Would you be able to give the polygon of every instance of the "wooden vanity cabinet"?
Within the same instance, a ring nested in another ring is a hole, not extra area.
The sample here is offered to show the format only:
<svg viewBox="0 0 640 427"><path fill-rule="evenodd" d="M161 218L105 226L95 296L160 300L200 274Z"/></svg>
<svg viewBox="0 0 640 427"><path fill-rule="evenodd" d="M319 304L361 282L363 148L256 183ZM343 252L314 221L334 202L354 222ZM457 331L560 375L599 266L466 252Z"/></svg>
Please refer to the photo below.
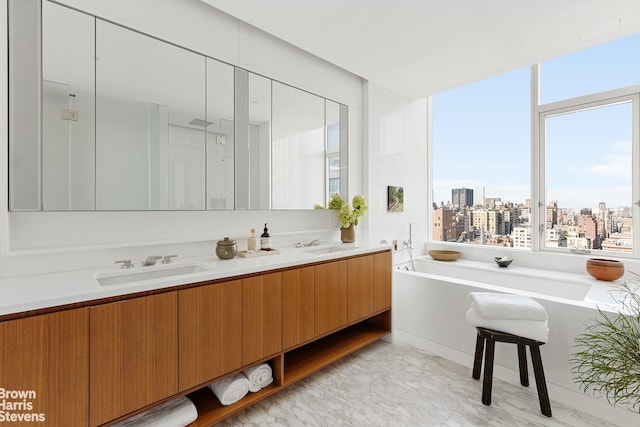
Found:
<svg viewBox="0 0 640 427"><path fill-rule="evenodd" d="M2 419L1 425L27 426L39 425L56 426L78 426L87 425L89 418L89 381L88 377L89 365L89 308L80 308L59 312L0 322L0 387L6 391L15 391L27 393L26 402L33 406L27 410L10 410L6 405L11 402L23 402L22 398L1 397L0 401L5 401L3 418L9 412L16 414L37 414L39 421L15 422L9 419Z"/></svg>
<svg viewBox="0 0 640 427"><path fill-rule="evenodd" d="M179 309L179 387L181 391L204 383L241 367L242 363L241 355L242 311L242 280L233 280L225 282L178 291Z"/></svg>
<svg viewBox="0 0 640 427"><path fill-rule="evenodd" d="M314 304L315 280L314 267L304 267L282 272L282 293L283 349L286 350L313 339L315 335L315 311Z"/></svg>
<svg viewBox="0 0 640 427"><path fill-rule="evenodd" d="M90 307L90 425L95 426L117 418L175 394L178 392L177 371L178 364L177 337L177 292L174 291Z"/></svg>
<svg viewBox="0 0 640 427"><path fill-rule="evenodd" d="M242 365L245 366L281 352L282 348L282 310L281 273L262 274L242 280Z"/></svg>
<svg viewBox="0 0 640 427"><path fill-rule="evenodd" d="M348 281L348 321L351 323L366 318L375 313L390 307L391 303L391 285L390 281L391 273L391 256L389 252L352 258L347 261Z"/></svg>
<svg viewBox="0 0 640 427"><path fill-rule="evenodd" d="M363 256L354 258L347 260L348 282L348 294L347 298L348 304L348 322L350 323L366 317L373 312L373 304L374 260L373 256Z"/></svg>
<svg viewBox="0 0 640 427"><path fill-rule="evenodd" d="M339 329L347 324L347 261L343 260L339 260L314 266L314 305L315 335L319 336L331 331Z"/></svg>
<svg viewBox="0 0 640 427"><path fill-rule="evenodd" d="M392 285L391 287L392 267L391 252L389 251L388 251L371 255L374 264L373 283L373 311L376 312L386 309L390 309L391 303Z"/></svg>
<svg viewBox="0 0 640 427"><path fill-rule="evenodd" d="M94 301L81 308L69 308L56 312L0 322L0 389L35 392L31 413L44 414L46 426L108 425L172 397L188 394L198 407L199 417L191 426L209 426L381 338L391 331L391 251L373 253L213 282L205 283L117 300ZM273 369L274 383L231 406L222 406L205 385L259 362L268 362Z"/></svg>

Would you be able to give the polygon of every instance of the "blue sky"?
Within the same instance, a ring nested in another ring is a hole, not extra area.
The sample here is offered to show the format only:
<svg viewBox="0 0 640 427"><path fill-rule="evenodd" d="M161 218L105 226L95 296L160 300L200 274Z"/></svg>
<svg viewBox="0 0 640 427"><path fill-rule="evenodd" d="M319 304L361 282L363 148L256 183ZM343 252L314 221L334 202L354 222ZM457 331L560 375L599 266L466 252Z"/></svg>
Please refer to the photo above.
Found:
<svg viewBox="0 0 640 427"><path fill-rule="evenodd" d="M485 197L500 197L504 200L522 203L529 197L531 185L530 158L530 70L526 68L434 96L433 100L434 136L434 202L450 201L452 188L472 188L485 187ZM548 119L546 160L548 169L547 200L558 200L560 207L573 208L594 207L602 200L610 207L631 206L631 107L629 103L567 115L556 116ZM541 70L541 101L545 103L640 83L640 34L543 63Z"/></svg>

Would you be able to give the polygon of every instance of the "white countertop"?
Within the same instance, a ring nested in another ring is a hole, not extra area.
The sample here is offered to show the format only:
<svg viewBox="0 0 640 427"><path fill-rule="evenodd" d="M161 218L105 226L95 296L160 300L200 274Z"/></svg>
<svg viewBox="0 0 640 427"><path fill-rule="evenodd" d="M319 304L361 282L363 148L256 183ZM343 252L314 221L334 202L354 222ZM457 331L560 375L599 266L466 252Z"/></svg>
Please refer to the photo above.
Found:
<svg viewBox="0 0 640 427"><path fill-rule="evenodd" d="M236 257L230 260L220 260L215 255L200 257L176 259L171 263L163 264L159 262L155 265L146 267L136 264L133 268L123 269L118 265L97 269L91 269L7 278L0 280L0 315L5 315L75 303L148 291L199 282L219 279L289 267L357 255L382 250L390 249L388 245L346 244L335 243L315 247L282 249L279 254L247 258ZM180 266L196 265L205 269L204 271L112 285L99 285L97 277L133 274L180 267ZM338 248L333 252L318 254L309 251L330 247Z"/></svg>

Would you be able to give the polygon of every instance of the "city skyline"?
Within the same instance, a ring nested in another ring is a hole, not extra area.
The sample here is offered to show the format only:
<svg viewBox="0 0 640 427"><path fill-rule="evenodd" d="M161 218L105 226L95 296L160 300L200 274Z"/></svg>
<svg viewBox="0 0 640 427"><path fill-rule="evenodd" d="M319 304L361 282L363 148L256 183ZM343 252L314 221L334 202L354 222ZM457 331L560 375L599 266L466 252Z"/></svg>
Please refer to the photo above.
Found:
<svg viewBox="0 0 640 427"><path fill-rule="evenodd" d="M454 241L459 243L521 248L531 248L534 232L531 226L532 214L529 204L505 202L492 198L474 200L473 190L465 188L453 188L451 191L454 202L441 206L435 206L432 218L432 239L439 241ZM562 208L558 202L552 200L545 208L545 212L541 220L546 230L543 244L547 247L561 247L583 250L601 250L621 252L629 252L633 249L632 235L633 225L630 207L611 208L601 201L596 208Z"/></svg>
<svg viewBox="0 0 640 427"><path fill-rule="evenodd" d="M450 188L450 194L457 190L472 190L473 204L468 207L482 207L486 208L492 206L485 201L498 201L500 202L495 204L502 206L512 204L515 206L526 206L531 203L531 199L527 198L522 201L506 200L501 197L486 196L482 197L477 197L477 192L484 192L484 187L471 188L467 187ZM585 206L571 207L563 206L560 200L552 199L544 206L548 208L553 203L557 205L557 209L567 211L579 211L585 209L590 209L594 211L599 210L601 204L605 204L607 210L633 209L631 205L611 206L603 200L598 202L592 206ZM457 208L457 204L450 200L444 202L444 207ZM443 205L438 201L435 206L439 208ZM449 199L455 199L451 195Z"/></svg>

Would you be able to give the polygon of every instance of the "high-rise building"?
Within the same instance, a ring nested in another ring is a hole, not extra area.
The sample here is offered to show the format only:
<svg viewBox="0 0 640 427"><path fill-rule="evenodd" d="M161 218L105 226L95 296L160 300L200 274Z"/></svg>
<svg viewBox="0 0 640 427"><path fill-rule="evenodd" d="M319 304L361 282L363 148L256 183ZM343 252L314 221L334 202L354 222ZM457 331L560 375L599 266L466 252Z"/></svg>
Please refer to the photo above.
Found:
<svg viewBox="0 0 640 427"><path fill-rule="evenodd" d="M452 207L458 209L466 207L471 207L474 205L473 200L473 190L465 188L460 188L456 189L452 189Z"/></svg>
<svg viewBox="0 0 640 427"><path fill-rule="evenodd" d="M579 232L581 236L587 238L590 246L587 247L587 249L601 249L600 240L598 234L598 226L597 222L592 215L587 215L581 214L578 219L578 226Z"/></svg>
<svg viewBox="0 0 640 427"><path fill-rule="evenodd" d="M454 211L447 208L440 208L433 212L432 227L433 241L455 241L459 237L458 222Z"/></svg>
<svg viewBox="0 0 640 427"><path fill-rule="evenodd" d="M477 209L473 211L472 218L472 225L477 230L482 230L490 235L504 234L504 226L502 214L498 211L491 209Z"/></svg>
<svg viewBox="0 0 640 427"><path fill-rule="evenodd" d="M485 206L486 202L485 201L485 187L478 187L473 190L473 201L475 205L481 206Z"/></svg>
<svg viewBox="0 0 640 427"><path fill-rule="evenodd" d="M522 226L520 227L515 227L512 234L513 240L513 248L531 248L531 227L527 226Z"/></svg>

